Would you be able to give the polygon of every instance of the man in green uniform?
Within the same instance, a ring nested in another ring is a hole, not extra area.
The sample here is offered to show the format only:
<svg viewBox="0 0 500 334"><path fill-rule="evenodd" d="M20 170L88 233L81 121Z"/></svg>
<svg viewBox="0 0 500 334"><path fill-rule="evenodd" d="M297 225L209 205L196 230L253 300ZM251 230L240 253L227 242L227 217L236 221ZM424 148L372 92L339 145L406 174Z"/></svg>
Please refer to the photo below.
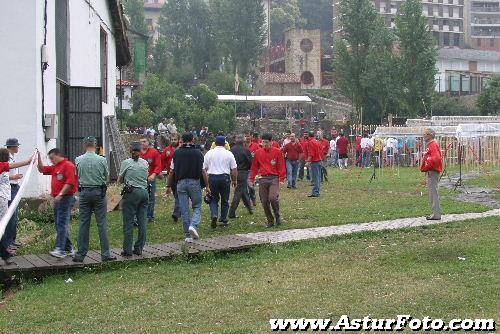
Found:
<svg viewBox="0 0 500 334"><path fill-rule="evenodd" d="M141 255L146 241L146 216L149 197L148 190L148 162L140 157L142 148L140 142L132 142L130 147L131 157L122 162L120 170L118 182L125 184L122 194L123 194L122 206L124 239L123 244L123 251L121 255L127 257L132 256L132 254ZM137 218L138 232L138 238L133 246L133 234L135 217Z"/></svg>
<svg viewBox="0 0 500 334"><path fill-rule="evenodd" d="M108 176L108 169L106 159L96 153L96 149L97 141L95 137L86 137L84 141L85 154L78 156L75 160L79 182L79 199L80 203L79 210L79 217L80 223L78 237L78 251L72 260L75 262L82 262L87 254L89 245L89 231L92 213L94 213L97 223L101 249L101 257L102 261L111 261L116 260L116 257L110 255L109 248L106 212L107 214L106 188L106 184Z"/></svg>

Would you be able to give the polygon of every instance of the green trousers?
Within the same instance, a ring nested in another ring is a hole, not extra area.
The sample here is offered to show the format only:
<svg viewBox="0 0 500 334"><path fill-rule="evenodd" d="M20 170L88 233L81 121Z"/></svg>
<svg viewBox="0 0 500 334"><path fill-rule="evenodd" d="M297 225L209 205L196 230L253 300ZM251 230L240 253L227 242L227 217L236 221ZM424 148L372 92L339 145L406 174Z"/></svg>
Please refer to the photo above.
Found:
<svg viewBox="0 0 500 334"><path fill-rule="evenodd" d="M80 192L79 201L79 230L77 242L78 242L78 249L77 256L84 258L87 254L89 246L89 232L92 214L95 214L100 241L101 253L101 258L105 259L110 257L106 215L107 209L107 203L105 195L101 188L85 188Z"/></svg>
<svg viewBox="0 0 500 334"><path fill-rule="evenodd" d="M146 221L147 208L149 195L147 190L142 188L133 188L132 193L126 193L123 197L122 206L124 239L123 244L123 251L128 254L132 254L133 249L137 252L142 253L142 250L146 242L146 230L147 226ZM138 238L133 246L133 239L134 223L135 217L137 218L138 230Z"/></svg>

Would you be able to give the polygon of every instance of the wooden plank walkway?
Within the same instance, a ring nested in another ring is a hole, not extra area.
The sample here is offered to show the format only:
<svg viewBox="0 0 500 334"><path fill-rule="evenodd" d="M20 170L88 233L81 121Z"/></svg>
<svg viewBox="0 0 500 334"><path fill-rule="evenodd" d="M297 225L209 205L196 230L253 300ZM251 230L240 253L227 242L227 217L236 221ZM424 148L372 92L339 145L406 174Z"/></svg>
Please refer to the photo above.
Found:
<svg viewBox="0 0 500 334"><path fill-rule="evenodd" d="M111 253L118 258L116 262L125 262L152 259L170 258L184 254L194 255L206 252L237 251L250 248L259 245L274 244L320 238L336 235L348 234L366 231L379 231L414 227L489 217L500 216L500 208L480 213L472 213L444 215L441 221L428 221L423 217L397 219L385 221L356 224L350 224L322 227L261 232L223 236L198 240L189 243L184 241L150 245L145 246L142 256L135 255L125 258L120 255L121 248L110 249ZM33 273L40 271L62 270L66 269L97 266L101 264L101 254L97 251L89 251L83 263L74 263L70 257L58 259L47 254L34 254L12 257L13 263L8 265L0 260L0 274Z"/></svg>

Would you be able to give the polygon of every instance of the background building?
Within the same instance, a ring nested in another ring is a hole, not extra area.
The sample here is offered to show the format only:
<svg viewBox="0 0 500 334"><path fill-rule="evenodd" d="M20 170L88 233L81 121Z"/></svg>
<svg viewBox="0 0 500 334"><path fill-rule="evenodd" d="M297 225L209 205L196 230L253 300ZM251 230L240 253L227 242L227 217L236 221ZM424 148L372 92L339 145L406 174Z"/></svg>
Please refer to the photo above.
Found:
<svg viewBox="0 0 500 334"><path fill-rule="evenodd" d="M422 5L423 14L428 20L428 25L439 46L450 46L465 47L464 24L464 0L423 0ZM374 0L374 4L377 10L384 19L387 26L393 28L395 27L396 16L403 1L401 0Z"/></svg>
<svg viewBox="0 0 500 334"><path fill-rule="evenodd" d="M466 14L466 42L469 47L479 49L500 51L500 0L468 0Z"/></svg>
<svg viewBox="0 0 500 334"><path fill-rule="evenodd" d="M436 80L436 91L441 92L447 92L453 95L469 95L479 93L484 87L487 81L491 76L500 74L500 52L480 50L451 48L443 48L439 50L438 57L436 64L437 69Z"/></svg>
<svg viewBox="0 0 500 334"><path fill-rule="evenodd" d="M155 41L158 37L159 32L158 31L158 22L161 12L161 10L166 1L167 0L144 0L144 12L146 23L148 27L150 34Z"/></svg>
<svg viewBox="0 0 500 334"><path fill-rule="evenodd" d="M0 39L5 47L0 54L0 62L3 66L0 84L3 88L0 92L1 108L0 143L4 144L7 137L17 137L23 146L19 159L27 158L37 147L44 156L52 148L59 146L68 157L73 158L82 153L82 139L87 136L95 136L105 151L110 152L104 129L104 117L115 113L116 79L116 67L126 65L130 59L121 6L116 0L98 1L93 2L66 0L51 1L4 1L0 13ZM28 187L28 196L37 196L47 193L51 179L34 172Z"/></svg>

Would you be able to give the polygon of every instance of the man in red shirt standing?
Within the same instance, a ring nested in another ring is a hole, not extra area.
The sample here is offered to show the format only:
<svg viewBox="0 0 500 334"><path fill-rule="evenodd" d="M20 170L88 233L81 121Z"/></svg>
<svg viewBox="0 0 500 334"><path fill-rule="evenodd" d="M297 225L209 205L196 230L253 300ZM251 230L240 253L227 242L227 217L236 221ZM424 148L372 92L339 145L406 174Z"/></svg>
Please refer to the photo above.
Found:
<svg viewBox="0 0 500 334"><path fill-rule="evenodd" d="M55 148L48 152L48 156L53 166L44 166L40 153L38 151L38 170L45 175L51 175L51 194L54 199L54 204L55 222L57 234L56 239L56 245L54 250L49 254L58 258L63 258L68 255L74 256L74 248L69 236L70 226L71 211L75 201L74 195L78 189L78 180L76 170L76 166L70 161L65 158L59 149Z"/></svg>
<svg viewBox="0 0 500 334"><path fill-rule="evenodd" d="M312 194L307 197L320 197L321 178L321 174L323 155L323 146L321 142L317 140L314 136L314 132L309 133L310 140L308 146L308 150L307 152L308 156L307 160L310 164L312 180L313 185Z"/></svg>
<svg viewBox="0 0 500 334"><path fill-rule="evenodd" d="M339 168L348 167L348 153L349 141L347 137L341 132L338 139L337 140L336 145L338 156L338 158Z"/></svg>
<svg viewBox="0 0 500 334"><path fill-rule="evenodd" d="M262 137L262 148L257 150L254 157L250 173L250 182L253 187L257 175L262 176L259 180L259 195L267 220L267 226L268 228L281 224L281 218L279 208L279 198L280 182L284 182L286 178L286 171L284 158L280 150L271 146L272 138L272 134L264 134Z"/></svg>
<svg viewBox="0 0 500 334"><path fill-rule="evenodd" d="M149 196L149 202L148 206L147 215L148 222L152 222L154 219L154 213L156 197L156 177L161 174L162 168L161 157L159 152L155 148L151 147L149 139L147 136L142 136L140 140L142 147L140 158L141 158L147 161L149 165L148 174Z"/></svg>
<svg viewBox="0 0 500 334"><path fill-rule="evenodd" d="M299 167L298 179L303 180L304 176L304 169L306 166L306 161L308 156L307 153L307 148L309 140L309 136L307 132L303 132L303 136L299 141L299 142L302 147L302 149L303 153L302 158L299 163ZM310 180L310 173L308 165L307 168L306 173L307 171L306 178L308 180Z"/></svg>
<svg viewBox="0 0 500 334"><path fill-rule="evenodd" d="M260 137L259 139L259 135L256 131L254 134L253 132L252 138L248 145L248 149L250 150L252 158L255 156L255 152L262 147ZM254 207L257 205L255 188L254 187L250 185L250 179L248 179L249 184L248 186L248 190L250 198Z"/></svg>
<svg viewBox="0 0 500 334"><path fill-rule="evenodd" d="M433 213L431 216L425 217L429 220L441 220L441 209L440 207L438 190L439 176L442 171L442 154L439 143L435 139L435 132L431 129L426 129L424 132L424 139L427 145L427 150L424 154L421 167L421 171L427 173L427 183L429 191L429 198Z"/></svg>
<svg viewBox="0 0 500 334"><path fill-rule="evenodd" d="M175 150L179 147L180 143L180 133L175 133L170 136L170 145L166 146L163 150L160 157L162 165L162 170L168 174L170 174L173 157ZM179 203L176 188L175 177L174 179L174 184L172 184L172 192L174 196L175 203L173 212L171 218L177 223L181 215Z"/></svg>
<svg viewBox="0 0 500 334"><path fill-rule="evenodd" d="M326 181L328 181L328 176L326 168L327 162L327 157L329 153L330 149L330 143L324 136L322 132L318 132L317 136L317 140L321 143L322 149L323 158L321 166L321 182Z"/></svg>
<svg viewBox="0 0 500 334"><path fill-rule="evenodd" d="M295 133L291 133L289 136L290 141L283 147L282 151L286 158L286 166L287 174L288 188L296 189L296 183L299 161L302 157L303 152L302 147L298 141L297 141Z"/></svg>

